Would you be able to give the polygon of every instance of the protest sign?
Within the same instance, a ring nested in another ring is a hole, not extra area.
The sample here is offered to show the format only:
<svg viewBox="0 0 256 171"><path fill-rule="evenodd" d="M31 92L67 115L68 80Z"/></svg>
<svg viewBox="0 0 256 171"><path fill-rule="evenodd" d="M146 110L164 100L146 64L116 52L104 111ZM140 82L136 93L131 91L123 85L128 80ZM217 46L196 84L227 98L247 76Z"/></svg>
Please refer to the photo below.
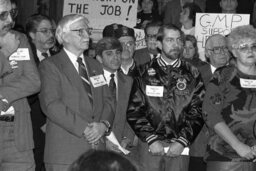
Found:
<svg viewBox="0 0 256 171"><path fill-rule="evenodd" d="M141 49L146 47L145 37L145 33L144 30L140 29L134 29L135 33L136 43L136 50Z"/></svg>
<svg viewBox="0 0 256 171"><path fill-rule="evenodd" d="M196 15L195 36L197 39L198 43L197 43L200 56L201 60L205 60L204 52L205 44L206 41L209 36L216 34L226 35L230 33L232 29L238 26L244 25L248 25L249 24L250 16L249 14L227 14L209 13L197 13Z"/></svg>
<svg viewBox="0 0 256 171"><path fill-rule="evenodd" d="M130 27L134 27L136 25L137 11L137 6L138 0L64 0L63 12L63 16L69 14L81 14L88 18L90 27L97 29L102 29L107 25L114 23L122 24Z"/></svg>

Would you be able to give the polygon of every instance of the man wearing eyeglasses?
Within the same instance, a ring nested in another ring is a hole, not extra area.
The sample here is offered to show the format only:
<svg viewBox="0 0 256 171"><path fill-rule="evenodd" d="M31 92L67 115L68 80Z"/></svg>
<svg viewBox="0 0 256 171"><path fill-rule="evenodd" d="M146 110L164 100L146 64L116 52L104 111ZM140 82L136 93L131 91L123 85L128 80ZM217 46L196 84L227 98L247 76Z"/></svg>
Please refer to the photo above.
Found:
<svg viewBox="0 0 256 171"><path fill-rule="evenodd" d="M56 30L56 37L59 43L63 45L63 49L57 54L52 57L42 61L39 66L39 68L42 84L41 91L39 97L41 106L47 117L45 150L44 159L46 170L60 170L66 171L73 162L83 153L92 149L105 149L104 136L109 134L111 130L111 126L114 118L114 104L107 84L104 78L102 68L99 62L94 59L88 57L84 57L83 52L89 48L89 32L88 21L83 15L71 14L64 17L60 20Z"/></svg>
<svg viewBox="0 0 256 171"><path fill-rule="evenodd" d="M33 53L36 64L38 66L40 62L44 59L53 55L59 51L52 51L53 47L56 46L55 43L54 29L52 21L46 16L40 14L36 14L29 17L26 23L26 31L29 38ZM44 167L43 160L44 153L45 135L45 130L46 118L44 113L42 112L38 96L39 92L35 94L30 96L29 95L28 99L31 109L31 117L34 135L33 136L35 144L35 148L33 149L36 166L36 170L40 171ZM53 48L56 49L58 48Z"/></svg>
<svg viewBox="0 0 256 171"><path fill-rule="evenodd" d="M203 65L198 67L199 70L203 79L204 84L207 88L207 86L215 71L217 69L224 66L229 64L230 56L228 49L227 44L226 38L222 35L216 34L217 35L213 35L208 38L205 47L205 54L207 63ZM206 146L208 142L208 139L209 133L206 127L207 126L204 126L194 142L190 147L190 154L191 156L190 161L189 170L193 171L196 166L198 170L202 171L206 170L206 164L203 159L204 156L206 151Z"/></svg>
<svg viewBox="0 0 256 171"><path fill-rule="evenodd" d="M161 25L161 23L159 22L155 22L147 24L144 30L145 34L146 48L140 49L135 51L134 58L136 65L141 65L151 61L152 60L160 56L159 50L157 47L157 41L156 39L157 33Z"/></svg>
<svg viewBox="0 0 256 171"><path fill-rule="evenodd" d="M28 41L25 35L10 29L13 27L13 18L11 4L9 0L0 0L0 57L5 59L4 65L10 69L4 71L1 75L0 82L0 160L0 170L34 170L35 168L32 148L34 148L32 127L30 115L30 109L26 97L38 92L40 88L40 79L34 61Z"/></svg>
<svg viewBox="0 0 256 171"><path fill-rule="evenodd" d="M230 54L228 50L226 39L223 35L215 34L217 35L213 35L208 38L205 45L205 54L206 60L208 63L200 67L199 68L199 69L201 72L203 80L205 85L207 85L216 69L220 67L224 66L228 64L230 59Z"/></svg>

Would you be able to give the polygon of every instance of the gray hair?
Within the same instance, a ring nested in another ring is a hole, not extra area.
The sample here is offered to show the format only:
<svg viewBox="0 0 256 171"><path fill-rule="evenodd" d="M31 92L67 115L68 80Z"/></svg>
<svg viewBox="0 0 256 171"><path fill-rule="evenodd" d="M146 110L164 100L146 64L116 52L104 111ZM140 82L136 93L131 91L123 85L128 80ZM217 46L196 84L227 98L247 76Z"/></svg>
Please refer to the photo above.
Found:
<svg viewBox="0 0 256 171"><path fill-rule="evenodd" d="M233 29L231 32L228 36L227 40L229 49L232 50L232 49L237 47L241 42L241 40L247 39L251 39L256 41L256 29L251 25L242 25L244 26L239 26Z"/></svg>
<svg viewBox="0 0 256 171"><path fill-rule="evenodd" d="M59 22L56 29L56 37L57 41L61 44L63 44L63 33L69 32L70 30L70 26L76 22L82 20L84 20L86 23L87 24L89 23L88 19L82 15L76 14L69 14L71 15L67 15L62 18Z"/></svg>

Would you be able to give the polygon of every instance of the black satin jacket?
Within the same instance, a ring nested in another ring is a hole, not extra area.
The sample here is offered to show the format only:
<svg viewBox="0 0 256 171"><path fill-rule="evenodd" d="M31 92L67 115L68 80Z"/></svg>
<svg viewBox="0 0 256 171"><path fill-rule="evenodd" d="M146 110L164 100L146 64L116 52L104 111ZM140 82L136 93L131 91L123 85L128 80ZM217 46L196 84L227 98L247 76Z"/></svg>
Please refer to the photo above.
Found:
<svg viewBox="0 0 256 171"><path fill-rule="evenodd" d="M175 141L180 143L184 146L188 146L196 137L200 131L203 125L202 108L203 97L205 93L203 82L198 70L193 66L187 62L179 59L171 66L165 64L162 58L160 57L142 66L137 68L131 73L134 77L134 81L127 112L127 120L137 135L142 141L146 141L149 145L158 140L159 140L169 143ZM152 86L162 89L163 94L157 94L158 97L154 97L146 91Z"/></svg>

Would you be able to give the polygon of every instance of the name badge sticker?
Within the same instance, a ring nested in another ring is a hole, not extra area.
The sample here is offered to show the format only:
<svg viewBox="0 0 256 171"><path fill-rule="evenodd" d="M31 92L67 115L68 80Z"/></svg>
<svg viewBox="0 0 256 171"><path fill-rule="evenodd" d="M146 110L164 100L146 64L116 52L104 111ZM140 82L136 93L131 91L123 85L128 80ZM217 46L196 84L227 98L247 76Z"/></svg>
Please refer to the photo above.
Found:
<svg viewBox="0 0 256 171"><path fill-rule="evenodd" d="M102 75L98 75L90 77L90 80L94 88L102 86L107 84L107 83L103 75L101 74Z"/></svg>
<svg viewBox="0 0 256 171"><path fill-rule="evenodd" d="M246 79L240 78L240 83L241 87L246 88L256 88L256 80L250 79Z"/></svg>
<svg viewBox="0 0 256 171"><path fill-rule="evenodd" d="M154 86L146 85L146 94L147 96L156 97L163 97L163 95L164 87L162 86Z"/></svg>
<svg viewBox="0 0 256 171"><path fill-rule="evenodd" d="M9 60L21 61L26 60L30 60L29 49L27 48L18 48L17 51L12 54L9 58Z"/></svg>

